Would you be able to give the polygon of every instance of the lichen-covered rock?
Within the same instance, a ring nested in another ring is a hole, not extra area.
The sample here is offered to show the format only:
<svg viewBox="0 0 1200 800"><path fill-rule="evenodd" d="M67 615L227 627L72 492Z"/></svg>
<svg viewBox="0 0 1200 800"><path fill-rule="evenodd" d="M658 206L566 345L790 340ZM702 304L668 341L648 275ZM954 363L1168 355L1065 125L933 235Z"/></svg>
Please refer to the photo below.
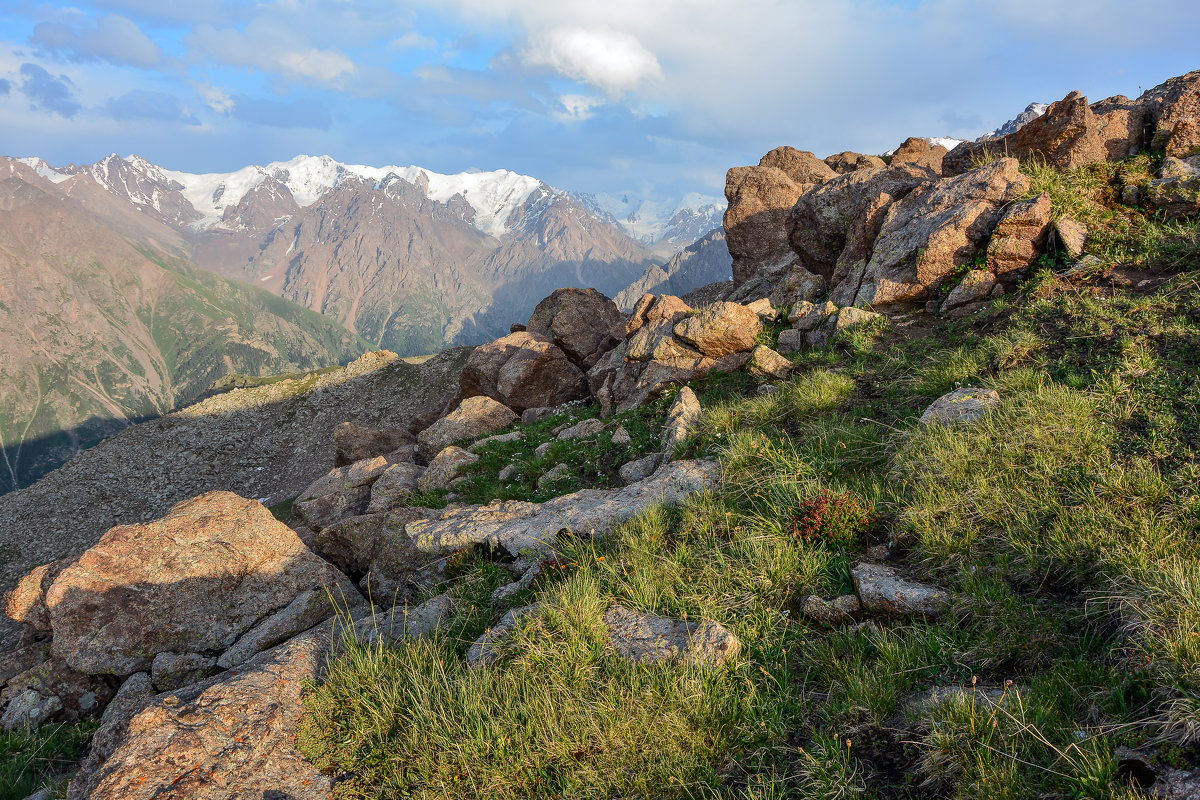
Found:
<svg viewBox="0 0 1200 800"><path fill-rule="evenodd" d="M661 437L664 452L670 457L677 445L683 442L693 433L701 418L702 412L698 399L691 388L685 386L680 391L668 410Z"/></svg>
<svg viewBox="0 0 1200 800"><path fill-rule="evenodd" d="M1000 397L996 390L973 387L964 387L952 391L939 398L926 409L919 421L922 426L937 423L949 426L974 422L981 419L1000 403Z"/></svg>
<svg viewBox="0 0 1200 800"><path fill-rule="evenodd" d="M674 327L674 335L695 348L705 356L715 358L752 349L762 329L762 322L757 313L745 306L735 303L719 301L702 308L694 315L678 322Z"/></svg>
<svg viewBox="0 0 1200 800"><path fill-rule="evenodd" d="M597 435L604 430L605 425L600 419L590 418L581 421L576 424L563 429L556 435L556 439L563 440L578 439Z"/></svg>
<svg viewBox="0 0 1200 800"><path fill-rule="evenodd" d="M292 800L331 800L333 782L302 757L295 747L296 727L304 713L302 695L306 687L323 676L331 647L330 623L257 656L242 667L179 690L154 696L121 724L119 718L106 734L108 757L88 760L69 786L68 800L230 800L234 798L288 798Z"/></svg>
<svg viewBox="0 0 1200 800"><path fill-rule="evenodd" d="M1052 207L1049 195L1044 192L1037 197L1013 203L1001 215L993 231L987 247L986 255L988 269L998 276L1005 276L1019 273L1030 266L1044 247L1046 232L1051 220Z"/></svg>
<svg viewBox="0 0 1200 800"><path fill-rule="evenodd" d="M526 327L527 331L547 336L576 364L585 370L591 367L602 354L620 342L624 318L614 301L594 289L562 288L555 291L537 305Z"/></svg>
<svg viewBox="0 0 1200 800"><path fill-rule="evenodd" d="M780 332L777 343L777 346L780 353L792 353L800 351L805 341L805 332L797 329L788 329Z"/></svg>
<svg viewBox="0 0 1200 800"><path fill-rule="evenodd" d="M877 236L854 305L881 305L925 299L930 292L940 287L959 267L973 259L994 228L1004 204L1016 199L1029 188L1029 179L1021 172L1017 160L1001 159L962 175L917 187L890 207Z"/></svg>
<svg viewBox="0 0 1200 800"><path fill-rule="evenodd" d="M49 633L51 629L49 614L45 601L45 595L50 586L60 573L72 562L68 559L63 559L52 563L39 566L18 582L16 587L4 597L4 610L5 615L42 633Z"/></svg>
<svg viewBox="0 0 1200 800"><path fill-rule="evenodd" d="M59 657L52 657L11 678L0 693L0 727L7 731L19 727L34 727L50 720L74 721L99 714L112 694L112 685L102 677L85 674L74 669Z"/></svg>
<svg viewBox="0 0 1200 800"><path fill-rule="evenodd" d="M176 505L167 516L154 522L113 528L56 579L45 596L53 631L53 653L75 669L90 674L128 675L149 668L157 653L222 651L265 615L285 606L305 590L327 587L351 596L356 590L344 575L309 550L290 528L277 521L263 505L226 492L212 492Z"/></svg>
<svg viewBox="0 0 1200 800"><path fill-rule="evenodd" d="M628 462L619 468L618 474L624 484L629 485L649 478L663 462L663 454L655 453L640 459Z"/></svg>
<svg viewBox="0 0 1200 800"><path fill-rule="evenodd" d="M910 164L929 169L934 173L940 175L942 171L942 161L949 151L944 146L936 144L925 138L909 137L893 153L890 162L892 166L898 166L904 164Z"/></svg>
<svg viewBox="0 0 1200 800"><path fill-rule="evenodd" d="M404 446L413 442L413 435L407 429L385 428L376 428L345 422L334 429L335 458L335 467L341 467L360 461L391 453Z"/></svg>
<svg viewBox="0 0 1200 800"><path fill-rule="evenodd" d="M817 328L832 316L838 312L838 307L830 301L819 304L815 304L808 302L803 302L796 305L789 316L789 320L795 330L805 332Z"/></svg>
<svg viewBox="0 0 1200 800"><path fill-rule="evenodd" d="M708 620L679 620L652 614L635 612L615 604L606 610L604 617L610 642L619 656L638 663L649 664L678 661L691 666L718 666L737 656L741 650L741 642L733 633L718 623Z"/></svg>
<svg viewBox="0 0 1200 800"><path fill-rule="evenodd" d="M449 593L444 593L418 604L410 606L403 604L393 606L388 610L363 615L354 624L355 635L362 641L369 642L382 641L393 645L405 639L430 637L453 622L454 608L453 599Z"/></svg>
<svg viewBox="0 0 1200 800"><path fill-rule="evenodd" d="M825 626L834 627L848 624L853 622L855 617L862 609L862 605L857 595L845 595L837 597L830 601L815 595L809 595L802 600L800 608L802 614L809 619Z"/></svg>
<svg viewBox="0 0 1200 800"><path fill-rule="evenodd" d="M248 661L256 655L309 629L340 613L344 614L365 604L363 597L355 590L343 595L333 588L321 588L306 591L298 595L291 603L262 620L243 634L236 642L217 659L217 665L224 669L230 669ZM155 675L155 685L162 690L175 687L164 687Z"/></svg>
<svg viewBox="0 0 1200 800"><path fill-rule="evenodd" d="M448 446L457 442L497 432L519 421L518 415L510 408L485 395L467 397L450 413L420 433L417 438L421 454L427 458L432 458Z"/></svg>
<svg viewBox="0 0 1200 800"><path fill-rule="evenodd" d="M372 484L390 467L387 457L380 456L335 469L315 481L299 495L294 505L294 512L301 523L315 531L334 523L340 519L362 513L369 502Z"/></svg>
<svg viewBox="0 0 1200 800"><path fill-rule="evenodd" d="M790 375L793 369L792 363L778 352L763 345L758 345L751 352L750 357L746 364L745 369L754 376L761 379L785 379Z"/></svg>
<svg viewBox="0 0 1200 800"><path fill-rule="evenodd" d="M383 512L397 505L401 504L417 491L420 477L425 472L425 468L410 462L401 462L391 465L381 473L377 480L371 485L369 502L364 513L371 514Z"/></svg>
<svg viewBox="0 0 1200 800"><path fill-rule="evenodd" d="M433 458L428 467L418 480L418 488L422 491L431 491L446 487L467 467L479 461L480 456L457 446L450 446L443 449Z"/></svg>
<svg viewBox="0 0 1200 800"><path fill-rule="evenodd" d="M950 600L949 595L941 589L901 578L893 569L880 565L860 562L850 570L859 599L865 608L872 611L905 616L910 615L937 617L947 610Z"/></svg>
<svg viewBox="0 0 1200 800"><path fill-rule="evenodd" d="M723 220L727 238L727 245L733 260L732 268L735 286L741 285L757 274L777 272L791 262L791 254L787 238L786 221L790 210L811 183L798 184L784 171L776 167L733 167L727 172L725 191L728 207Z"/></svg>
<svg viewBox="0 0 1200 800"><path fill-rule="evenodd" d="M1160 212L1166 219L1182 219L1200 216L1200 155L1184 159L1169 157L1164 159L1159 178L1150 182L1145 193L1146 204Z"/></svg>

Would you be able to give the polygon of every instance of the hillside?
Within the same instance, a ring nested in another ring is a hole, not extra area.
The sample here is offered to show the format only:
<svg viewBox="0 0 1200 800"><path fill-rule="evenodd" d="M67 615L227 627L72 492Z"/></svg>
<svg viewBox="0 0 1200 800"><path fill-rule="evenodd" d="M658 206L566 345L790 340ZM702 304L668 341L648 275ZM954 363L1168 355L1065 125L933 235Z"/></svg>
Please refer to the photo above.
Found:
<svg viewBox="0 0 1200 800"><path fill-rule="evenodd" d="M96 187L42 179L23 163L0 161L0 343L0 438L4 460L0 468L0 493L25 485L137 419L163 414L198 397L216 380L234 372L257 375L308 369L347 362L366 350L363 342L332 321L256 288L227 281L198 269L176 255L179 237L165 227L97 201Z"/></svg>
<svg viewBox="0 0 1200 800"><path fill-rule="evenodd" d="M12 800L46 782L70 800L287 796L300 800L347 798L867 798L1187 800L1200 796L1200 453L1200 70L1165 82L1135 99L1068 96L997 139L946 146L909 138L884 161L848 151L825 159L784 145L727 174L725 229L735 277L689 294L641 296L628 314L597 290L556 289L506 336L430 362L451 391L429 411L328 430L340 417L365 421L325 379L304 379L258 431L316 414L318 441L274 441L258 458L336 461L286 502L214 490L60 550L61 560L33 568L5 598L5 614L23 626L21 640L1 656L0 768L15 776ZM162 420L161 433L186 424L192 442L220 429L234 453L243 403L233 394L225 428L209 418ZM131 465L112 496L139 499L138 462L117 438L107 453ZM409 391L422 376L377 371L379 389ZM47 507L71 480L39 498ZM69 525L76 500L55 517Z"/></svg>

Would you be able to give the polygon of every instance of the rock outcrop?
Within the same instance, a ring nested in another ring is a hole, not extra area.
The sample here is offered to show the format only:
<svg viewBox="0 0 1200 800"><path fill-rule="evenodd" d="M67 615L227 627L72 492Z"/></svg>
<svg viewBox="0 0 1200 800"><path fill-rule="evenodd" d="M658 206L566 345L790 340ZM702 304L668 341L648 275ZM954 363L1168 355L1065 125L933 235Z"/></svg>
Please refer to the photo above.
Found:
<svg viewBox="0 0 1200 800"><path fill-rule="evenodd" d="M545 337L528 331L514 333L474 349L460 376L459 397L465 398L484 394L519 413L529 408L558 405L587 397L587 380L582 370L571 361L565 352Z"/></svg>
<svg viewBox="0 0 1200 800"><path fill-rule="evenodd" d="M624 317L615 302L594 289L565 288L557 290L538 304L525 327L528 332L545 336L565 352L570 360L584 370L590 368L602 354L617 344L621 339Z"/></svg>

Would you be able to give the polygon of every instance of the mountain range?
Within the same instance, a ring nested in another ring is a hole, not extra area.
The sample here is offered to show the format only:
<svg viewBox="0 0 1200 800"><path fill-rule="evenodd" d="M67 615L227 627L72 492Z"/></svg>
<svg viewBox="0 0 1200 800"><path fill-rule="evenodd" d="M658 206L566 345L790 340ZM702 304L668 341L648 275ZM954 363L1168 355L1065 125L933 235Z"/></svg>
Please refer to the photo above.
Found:
<svg viewBox="0 0 1200 800"><path fill-rule="evenodd" d="M369 167L309 156L217 174L193 174L166 169L137 156L111 156L92 164L54 167L39 158L0 159L0 278L0 446L0 492L24 485L134 420L160 415L203 394L214 382L233 374L263 375L342 364L369 349L389 349L406 356L432 353L452 344L477 344L508 332L511 320L528 318L536 302L560 286L594 287L612 296L720 222L713 198L690 196L696 207L642 203L632 210L588 196L559 190L535 178L504 170L443 175L414 166Z"/></svg>

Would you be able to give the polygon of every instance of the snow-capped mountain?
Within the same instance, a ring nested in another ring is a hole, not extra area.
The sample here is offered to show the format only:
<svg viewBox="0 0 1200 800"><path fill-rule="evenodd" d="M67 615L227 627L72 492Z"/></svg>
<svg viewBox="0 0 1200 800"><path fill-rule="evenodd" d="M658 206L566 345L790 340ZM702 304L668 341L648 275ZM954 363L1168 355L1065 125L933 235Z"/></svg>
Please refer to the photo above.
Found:
<svg viewBox="0 0 1200 800"><path fill-rule="evenodd" d="M980 137L976 141L985 141L1014 133L1029 122L1045 113L1050 104L1033 102L1028 105L1022 113L998 128Z"/></svg>
<svg viewBox="0 0 1200 800"><path fill-rule="evenodd" d="M657 201L626 195L601 194L577 194L584 206L600 214L606 214L632 238L644 244L652 246L658 252L670 255L693 243L715 227L721 227L726 205L725 199L696 193L689 193L680 198Z"/></svg>

